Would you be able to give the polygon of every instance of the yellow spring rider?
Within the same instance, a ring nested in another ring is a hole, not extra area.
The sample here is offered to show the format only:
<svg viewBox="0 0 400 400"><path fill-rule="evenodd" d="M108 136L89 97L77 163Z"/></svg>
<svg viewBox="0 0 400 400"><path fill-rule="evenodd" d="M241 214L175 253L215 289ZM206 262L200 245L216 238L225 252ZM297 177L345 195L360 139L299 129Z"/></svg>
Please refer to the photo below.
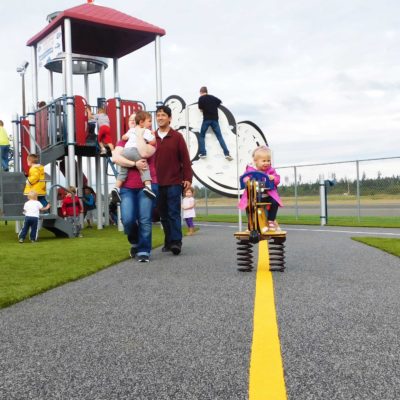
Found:
<svg viewBox="0 0 400 400"><path fill-rule="evenodd" d="M240 181L241 188L247 190L248 202L246 210L248 218L248 229L245 231L239 231L234 234L237 240L237 256L238 270L244 272L249 272L253 270L253 245L257 243L261 240L268 240L268 247L270 264L269 269L272 271L284 271L285 267L284 244L286 240L286 232L281 230L275 231L268 231L267 208L271 203L262 202L262 196L268 189L272 189L270 180L267 175L259 171L251 171L241 176ZM243 181L247 178L246 182Z"/></svg>

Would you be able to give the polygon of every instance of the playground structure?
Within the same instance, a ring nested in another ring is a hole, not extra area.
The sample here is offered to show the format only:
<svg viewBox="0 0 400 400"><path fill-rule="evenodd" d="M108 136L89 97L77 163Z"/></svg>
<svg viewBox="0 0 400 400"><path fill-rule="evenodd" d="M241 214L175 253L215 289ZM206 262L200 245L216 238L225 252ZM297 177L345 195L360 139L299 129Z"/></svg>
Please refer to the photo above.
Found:
<svg viewBox="0 0 400 400"><path fill-rule="evenodd" d="M268 240L269 263L270 270L283 272L285 268L284 242L286 241L286 232L281 230L277 231L272 231L268 229L268 224L266 210L270 203L262 202L262 194L265 190L272 189L270 180L267 175L257 171L245 173L240 179L241 187L246 189L247 193L248 203L246 211L248 216L248 229L245 231L239 231L234 234L237 240L237 252L238 270L244 272L251 272L253 269L253 245L262 240Z"/></svg>
<svg viewBox="0 0 400 400"><path fill-rule="evenodd" d="M0 218L15 220L22 219L21 199L14 198L11 203L6 193L19 193L21 183L28 172L26 158L29 153L39 154L41 164L50 166L50 189L51 215L46 218L57 220L57 190L60 186L59 177L62 173L65 177L65 186L76 186L81 197L83 186L92 184L92 160L95 159L95 171L97 210L97 229L109 224L108 201L108 167L112 166L112 174L115 175L116 171L108 155L100 156L96 138L89 134L86 106L89 104L89 74L100 74L100 97L91 112L95 113L98 107L104 107L109 118L111 134L113 143L117 142L128 129L128 119L130 114L146 108L141 101L123 100L119 96L118 59L150 43L155 42L156 63L156 94L157 104L161 103L161 78L160 37L166 33L160 28L115 10L88 3L48 16L49 24L26 43L32 48L33 101L27 115L17 116L13 119L14 155L14 174L1 181ZM39 108L38 67L45 67L48 71L48 102ZM105 89L105 70L108 66L108 59L113 59L113 74L114 96L106 100ZM75 94L73 88L73 75L83 75L85 91L84 96ZM54 97L54 73L62 73L63 95ZM87 161L86 176L83 171L83 158ZM19 213L11 204L18 203ZM65 232L59 232L59 236L65 236Z"/></svg>
<svg viewBox="0 0 400 400"><path fill-rule="evenodd" d="M186 141L192 162L192 169L195 177L206 187L224 196L234 198L238 197L239 175L244 170L251 159L253 150L260 145L268 145L265 135L257 125L248 120L237 122L231 111L223 105L219 105L219 123L223 137L234 158L232 162L226 160L215 135L209 130L206 135L206 143L208 151L212 156L203 159L199 158L198 138L204 114L199 109L197 103L187 104L180 96L171 95L164 101L172 109L172 117L171 126L176 130L182 133Z"/></svg>

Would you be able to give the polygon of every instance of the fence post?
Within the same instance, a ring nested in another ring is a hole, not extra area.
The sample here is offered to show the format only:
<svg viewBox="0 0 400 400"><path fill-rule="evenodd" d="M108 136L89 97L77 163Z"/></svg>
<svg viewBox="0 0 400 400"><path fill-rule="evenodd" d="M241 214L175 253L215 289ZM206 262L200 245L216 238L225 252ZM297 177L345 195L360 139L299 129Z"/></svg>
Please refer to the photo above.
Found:
<svg viewBox="0 0 400 400"><path fill-rule="evenodd" d="M356 184L356 188L357 206L357 217L359 223L361 218L360 207L360 189L359 170L359 162L360 161L356 160L356 175L357 179Z"/></svg>
<svg viewBox="0 0 400 400"><path fill-rule="evenodd" d="M327 212L326 201L326 187L323 175L320 175L319 179L320 193L320 224L321 226L325 226L327 222L327 215L326 210Z"/></svg>
<svg viewBox="0 0 400 400"><path fill-rule="evenodd" d="M298 195L297 188L298 190L297 173L297 168L298 167L294 166L294 186L295 204L295 217L297 221L299 216L298 211Z"/></svg>
<svg viewBox="0 0 400 400"><path fill-rule="evenodd" d="M207 187L205 187L205 211L207 217L208 215L208 200L207 191Z"/></svg>

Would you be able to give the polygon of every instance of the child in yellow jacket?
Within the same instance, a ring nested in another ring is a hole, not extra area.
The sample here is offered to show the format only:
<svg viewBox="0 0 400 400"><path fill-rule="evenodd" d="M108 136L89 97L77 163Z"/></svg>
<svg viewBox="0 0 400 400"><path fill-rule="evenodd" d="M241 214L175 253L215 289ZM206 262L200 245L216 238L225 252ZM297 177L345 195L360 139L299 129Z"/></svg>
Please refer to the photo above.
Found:
<svg viewBox="0 0 400 400"><path fill-rule="evenodd" d="M46 184L45 177L44 166L38 163L39 159L39 156L35 154L30 154L27 158L27 163L29 167L29 171L24 191L24 195L28 195L32 190L36 192L38 196L38 200L45 208L48 203L46 199Z"/></svg>

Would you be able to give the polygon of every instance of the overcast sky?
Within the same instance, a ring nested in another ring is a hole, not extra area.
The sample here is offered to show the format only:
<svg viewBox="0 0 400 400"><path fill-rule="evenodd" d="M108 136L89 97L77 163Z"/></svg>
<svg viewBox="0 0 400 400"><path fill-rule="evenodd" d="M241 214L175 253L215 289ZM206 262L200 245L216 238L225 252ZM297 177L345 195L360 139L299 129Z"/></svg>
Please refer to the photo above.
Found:
<svg viewBox="0 0 400 400"><path fill-rule="evenodd" d="M161 40L162 56L163 98L176 93L189 103L197 101L199 86L207 85L210 93L222 99L224 105L231 110L237 121L252 120L263 130L274 153L275 165L287 165L381 157L400 156L400 2L395 0L259 0L246 2L242 0L167 0L145 1L103 0L95 4L113 8L165 29L167 34ZM0 2L1 24L1 62L0 119L4 120L10 132L13 112L21 113L21 79L15 68L25 59L31 62L31 51L25 43L46 25L46 16L52 12L69 8L84 3L76 0L40 0L29 2L18 0L4 0ZM154 45L150 44L146 48L120 59L120 93L122 98L143 100L148 109L154 109L155 100ZM40 71L39 99L48 99L47 73ZM107 71L106 97L113 97L112 66ZM29 66L27 74L27 103L31 102L31 70ZM75 94L82 94L82 77L74 80ZM90 101L94 103L97 96L97 78L91 77L91 86L96 89Z"/></svg>

